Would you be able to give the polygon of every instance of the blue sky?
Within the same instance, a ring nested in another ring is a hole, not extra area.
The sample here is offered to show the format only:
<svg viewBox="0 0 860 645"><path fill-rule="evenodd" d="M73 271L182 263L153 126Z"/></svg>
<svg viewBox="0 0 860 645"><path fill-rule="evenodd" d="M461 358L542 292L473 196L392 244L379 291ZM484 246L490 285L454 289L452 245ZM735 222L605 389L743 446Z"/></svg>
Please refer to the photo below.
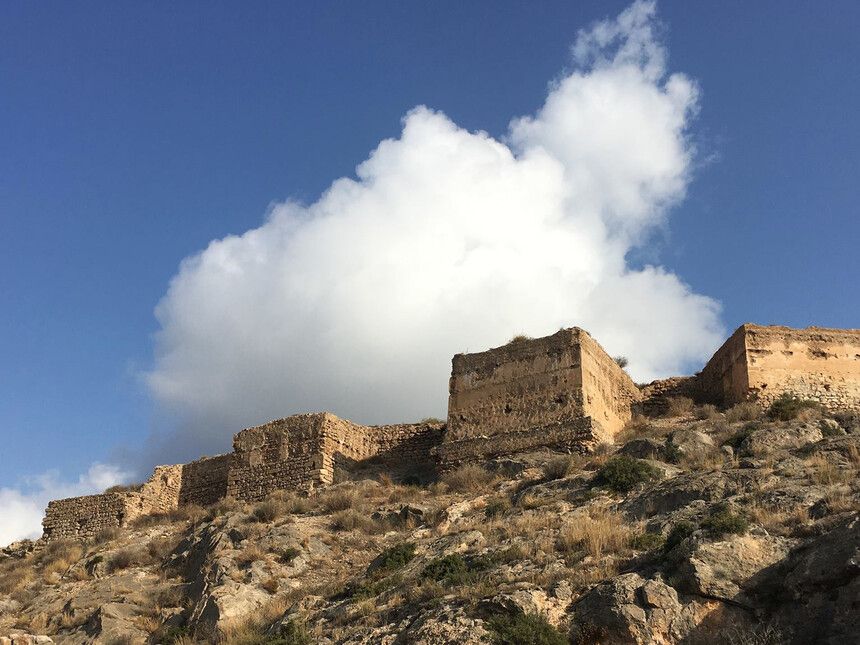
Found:
<svg viewBox="0 0 860 645"><path fill-rule="evenodd" d="M20 486L23 479L56 468L59 479L74 479L95 461L131 460L153 430L167 431L176 420L155 401L142 376L154 367L154 335L161 326L152 313L182 261L215 240L260 226L270 205L292 198L310 205L337 177L350 176L382 139L400 136L402 116L420 103L441 111L461 128L504 139L510 119L539 110L550 82L571 66L570 49L578 30L623 11L627 2L270 3L72 4L5 3L0 21L0 422L2 434L0 486ZM860 317L858 286L860 115L859 42L860 6L855 2L800 3L756 2L661 2L657 7L671 72L682 72L699 87L698 111L686 133L697 149L685 197L627 258L630 267L659 262L693 289L722 303L720 320L729 331L744 321L857 328Z"/></svg>

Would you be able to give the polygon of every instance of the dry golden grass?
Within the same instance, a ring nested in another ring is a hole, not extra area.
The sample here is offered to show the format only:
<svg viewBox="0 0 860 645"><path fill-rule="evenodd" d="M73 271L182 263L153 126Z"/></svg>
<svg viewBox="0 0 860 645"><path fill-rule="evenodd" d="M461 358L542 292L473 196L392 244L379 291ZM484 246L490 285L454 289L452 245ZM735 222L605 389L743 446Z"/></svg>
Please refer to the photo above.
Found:
<svg viewBox="0 0 860 645"><path fill-rule="evenodd" d="M828 509L830 513L840 513L858 510L858 503L849 493L844 487L835 487L827 492L824 497L827 504Z"/></svg>
<svg viewBox="0 0 860 645"><path fill-rule="evenodd" d="M718 420L723 418L723 414L719 411L715 405L711 404L703 404L695 407L694 412L695 419L713 421Z"/></svg>
<svg viewBox="0 0 860 645"><path fill-rule="evenodd" d="M262 582L261 586L264 590L273 595L278 592L279 586L279 581L276 577L272 576Z"/></svg>
<svg viewBox="0 0 860 645"><path fill-rule="evenodd" d="M694 401L687 397L669 397L667 400L667 405L666 416L671 417L683 417L691 415L694 409L695 405Z"/></svg>
<svg viewBox="0 0 860 645"><path fill-rule="evenodd" d="M358 501L358 496L356 491L350 488L338 488L322 492L318 497L319 503L326 512L331 513L342 511L353 508Z"/></svg>
<svg viewBox="0 0 860 645"><path fill-rule="evenodd" d="M336 531L343 531L360 530L368 534L377 533L382 527L367 514L352 508L340 511L332 515L331 528Z"/></svg>
<svg viewBox="0 0 860 645"><path fill-rule="evenodd" d="M265 642L265 630L276 620L281 617L294 602L294 598L289 593L274 598L268 603L249 616L226 621L220 628L222 639L218 641L226 645L258 645Z"/></svg>
<svg viewBox="0 0 860 645"><path fill-rule="evenodd" d="M786 509L775 506L768 506L755 503L745 509L745 514L750 521L762 527L770 533L783 536L790 535L794 529L811 523L807 509L803 506L798 506Z"/></svg>
<svg viewBox="0 0 860 645"><path fill-rule="evenodd" d="M847 449L847 456L849 464L856 469L856 468L860 468L860 450L856 445L850 444Z"/></svg>
<svg viewBox="0 0 860 645"><path fill-rule="evenodd" d="M617 553L627 550L629 542L632 536L632 529L619 514L608 511L596 510L588 515L584 514L579 518L568 523L561 529L557 542L557 547L560 552L568 554L579 551L583 551L588 555L598 558L610 553Z"/></svg>
<svg viewBox="0 0 860 645"><path fill-rule="evenodd" d="M30 584L34 580L35 576L31 561L27 560L17 560L0 567L0 594L6 594L10 595L20 591Z"/></svg>
<svg viewBox="0 0 860 645"><path fill-rule="evenodd" d="M266 559L266 551L262 549L259 545L252 543L244 547L235 558L235 561L240 568L245 568L251 565L252 563Z"/></svg>
<svg viewBox="0 0 860 645"><path fill-rule="evenodd" d="M441 480L447 487L449 491L464 493L468 492L475 493L481 492L489 487L495 480L494 476L483 468L477 465L464 465L457 469L444 475Z"/></svg>
<svg viewBox="0 0 860 645"><path fill-rule="evenodd" d="M727 455L720 450L716 445L711 447L688 451L681 453L678 459L678 465L687 470L696 471L710 471L722 469L725 465L727 460Z"/></svg>
<svg viewBox="0 0 860 645"><path fill-rule="evenodd" d="M841 469L826 458L819 454L817 454L804 461L810 469L809 476L812 482L816 484L829 485L841 483L850 479L850 474L847 470Z"/></svg>
<svg viewBox="0 0 860 645"><path fill-rule="evenodd" d="M758 419L762 414L761 408L754 402L749 401L738 403L725 411L725 419L732 423L744 421L752 421Z"/></svg>

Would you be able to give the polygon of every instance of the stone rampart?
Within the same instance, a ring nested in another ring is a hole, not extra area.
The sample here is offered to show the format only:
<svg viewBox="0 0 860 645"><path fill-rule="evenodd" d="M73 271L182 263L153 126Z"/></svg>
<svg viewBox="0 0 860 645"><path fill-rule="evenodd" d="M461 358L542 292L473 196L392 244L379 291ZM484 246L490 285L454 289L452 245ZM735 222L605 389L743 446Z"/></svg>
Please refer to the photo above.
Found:
<svg viewBox="0 0 860 645"><path fill-rule="evenodd" d="M227 496L227 485L230 466L234 456L230 453L211 457L205 457L189 463L182 466L181 483L179 494L179 506L193 505L206 506Z"/></svg>
<svg viewBox="0 0 860 645"><path fill-rule="evenodd" d="M793 329L786 327L745 324L738 329L715 354L697 378L702 399L727 406L746 400L756 400L765 408L784 393L817 401L830 410L860 410L860 330L845 330L811 327L804 329Z"/></svg>

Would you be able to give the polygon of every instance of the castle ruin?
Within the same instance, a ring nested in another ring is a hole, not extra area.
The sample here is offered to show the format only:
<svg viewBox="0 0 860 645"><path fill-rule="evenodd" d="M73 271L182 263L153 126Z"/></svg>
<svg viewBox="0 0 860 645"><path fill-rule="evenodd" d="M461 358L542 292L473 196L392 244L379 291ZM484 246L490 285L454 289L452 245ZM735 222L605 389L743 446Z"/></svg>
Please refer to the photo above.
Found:
<svg viewBox="0 0 860 645"><path fill-rule="evenodd" d="M186 465L158 466L150 479L136 490L120 490L50 502L43 521L44 539L90 539L103 529L123 526L141 515L168 512L181 506L210 504L229 496L246 502L262 499L277 489L309 491L341 481L384 473L395 478L428 480L441 470L502 455L545 448L584 452L603 442L612 442L636 409L652 414L663 408L670 397L681 396L725 406L752 399L765 407L783 394L814 400L830 410L860 411L860 331L812 327L804 329L746 324L735 331L697 376L668 378L638 387L590 335L579 328L565 329L540 339L517 339L504 346L479 353L455 355L453 359L447 423L439 422L375 426L359 425L326 413L296 415L243 430L234 436L232 453L199 459Z"/></svg>

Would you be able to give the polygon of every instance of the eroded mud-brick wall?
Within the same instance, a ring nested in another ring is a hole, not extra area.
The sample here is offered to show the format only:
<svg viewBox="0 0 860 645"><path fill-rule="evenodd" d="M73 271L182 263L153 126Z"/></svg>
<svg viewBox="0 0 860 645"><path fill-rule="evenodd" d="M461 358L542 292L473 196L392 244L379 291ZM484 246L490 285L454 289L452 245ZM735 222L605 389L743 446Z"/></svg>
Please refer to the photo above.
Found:
<svg viewBox="0 0 860 645"><path fill-rule="evenodd" d="M766 406L785 392L818 401L831 410L860 410L860 330L843 330L812 327L804 329L791 329L786 327L745 325L743 329L745 337L747 381L750 395Z"/></svg>
<svg viewBox="0 0 860 645"><path fill-rule="evenodd" d="M179 504L182 506L194 504L204 506L211 504L225 497L227 493L227 485L230 466L233 458L233 454L225 454L212 457L205 457L182 466L182 472L181 487L179 493Z"/></svg>
<svg viewBox="0 0 860 645"><path fill-rule="evenodd" d="M460 354L453 358L448 415L448 429L438 453L442 461L460 461L481 454L503 454L542 446L562 445L578 449L587 449L602 441L610 441L629 419L631 402L639 400L639 390L628 376L584 330L573 327L544 338L516 340L502 347L475 354ZM585 418L592 418L592 423L581 422ZM456 442L473 442L456 446Z"/></svg>
<svg viewBox="0 0 860 645"><path fill-rule="evenodd" d="M478 353L454 355L449 390L448 425L446 442L497 435L559 423L584 416L579 335L581 331L575 328L562 330L546 338L515 340L504 346Z"/></svg>
<svg viewBox="0 0 860 645"><path fill-rule="evenodd" d="M639 401L641 395L636 385L629 376L605 351L591 336L584 331L580 331L579 337L584 414L598 422L605 433L600 439L609 443L631 418L632 405Z"/></svg>
<svg viewBox="0 0 860 645"><path fill-rule="evenodd" d="M745 400L757 400L765 408L784 393L817 401L832 410L860 410L860 330L844 330L813 327L804 329L746 324L738 329L715 354L696 379L703 399L728 406Z"/></svg>

